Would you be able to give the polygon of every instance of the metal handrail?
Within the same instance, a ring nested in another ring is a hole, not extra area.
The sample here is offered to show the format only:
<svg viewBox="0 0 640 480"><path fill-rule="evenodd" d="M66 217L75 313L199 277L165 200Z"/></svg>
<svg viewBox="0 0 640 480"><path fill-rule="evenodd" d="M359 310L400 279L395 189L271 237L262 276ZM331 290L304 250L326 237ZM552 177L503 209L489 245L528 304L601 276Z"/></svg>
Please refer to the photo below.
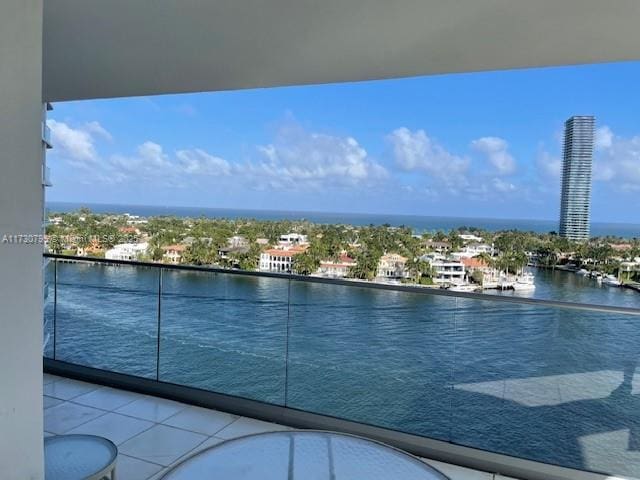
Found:
<svg viewBox="0 0 640 480"><path fill-rule="evenodd" d="M69 261L110 265L122 265L164 269L178 271L189 271L215 273L232 275L282 279L307 283L326 284L402 292L426 295L470 299L474 300L538 306L544 308L558 308L594 312L640 316L640 308L570 302L531 298L523 298L480 293L464 292L457 292L443 289L404 285L385 284L358 280L335 279L319 277L314 277L290 273L282 273L264 272L230 269L192 265L175 265L152 262L131 261L44 253L44 257Z"/></svg>

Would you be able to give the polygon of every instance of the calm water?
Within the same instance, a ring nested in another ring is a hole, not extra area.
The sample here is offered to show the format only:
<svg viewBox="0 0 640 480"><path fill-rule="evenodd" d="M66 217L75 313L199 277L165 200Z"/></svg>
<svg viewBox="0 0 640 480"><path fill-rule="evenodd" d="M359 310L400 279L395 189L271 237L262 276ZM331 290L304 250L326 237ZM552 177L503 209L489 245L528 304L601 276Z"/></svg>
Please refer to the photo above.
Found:
<svg viewBox="0 0 640 480"><path fill-rule="evenodd" d="M165 271L162 278L160 366L156 365L158 271L154 269L59 263L58 268L56 358L77 363L155 378L157 366L161 379L382 426L508 454L574 467L640 477L640 376L632 381L640 353L640 317L581 312L502 303L300 282L283 279L241 277L236 275ZM631 291L597 286L595 282L564 272L536 271L536 297L640 307L640 294ZM54 306L49 301L45 311L51 318Z"/></svg>
<svg viewBox="0 0 640 480"><path fill-rule="evenodd" d="M263 220L300 220L304 219L321 224L347 224L357 226L389 224L393 226L410 226L417 232L435 231L440 230L447 231L463 226L480 228L492 231L516 229L541 233L558 230L558 222L554 220L508 219L452 217L436 217L409 215L340 213L290 211L251 210L204 208L191 207L89 204L58 202L47 202L47 210L54 212L73 212L84 206L89 207L94 213L127 213L146 217L166 215L196 218L202 216L209 218L253 218ZM640 238L640 225L636 224L594 222L591 226L591 235L596 236L618 236L630 238Z"/></svg>

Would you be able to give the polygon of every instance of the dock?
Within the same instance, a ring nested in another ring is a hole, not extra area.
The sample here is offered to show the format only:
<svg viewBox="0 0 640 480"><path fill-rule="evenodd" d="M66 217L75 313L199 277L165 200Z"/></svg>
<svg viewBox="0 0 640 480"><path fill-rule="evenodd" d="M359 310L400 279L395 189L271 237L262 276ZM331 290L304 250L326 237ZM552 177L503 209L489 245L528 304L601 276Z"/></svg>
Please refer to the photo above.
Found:
<svg viewBox="0 0 640 480"><path fill-rule="evenodd" d="M636 291L640 293L640 282L627 282L622 285L622 287L631 289Z"/></svg>

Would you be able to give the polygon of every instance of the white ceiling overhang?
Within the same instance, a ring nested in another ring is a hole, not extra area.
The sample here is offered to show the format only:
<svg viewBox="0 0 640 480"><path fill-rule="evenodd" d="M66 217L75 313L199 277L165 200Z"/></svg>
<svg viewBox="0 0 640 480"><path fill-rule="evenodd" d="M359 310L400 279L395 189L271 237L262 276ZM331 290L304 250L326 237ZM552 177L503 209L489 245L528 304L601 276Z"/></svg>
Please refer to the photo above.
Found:
<svg viewBox="0 0 640 480"><path fill-rule="evenodd" d="M640 0L44 0L44 100L53 101L236 89L365 80L422 75L640 59Z"/></svg>

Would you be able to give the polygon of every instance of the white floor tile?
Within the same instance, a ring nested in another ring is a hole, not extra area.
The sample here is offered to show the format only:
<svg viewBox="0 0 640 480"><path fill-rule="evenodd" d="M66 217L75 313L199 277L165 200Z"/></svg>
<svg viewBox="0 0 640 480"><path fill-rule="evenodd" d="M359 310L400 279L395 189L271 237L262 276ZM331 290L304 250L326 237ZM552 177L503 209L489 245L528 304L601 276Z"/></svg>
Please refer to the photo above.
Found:
<svg viewBox="0 0 640 480"><path fill-rule="evenodd" d="M180 428L209 436L213 435L240 417L226 413L193 406L185 409L170 417L161 423Z"/></svg>
<svg viewBox="0 0 640 480"><path fill-rule="evenodd" d="M155 422L161 422L173 415L186 408L186 405L176 402L164 399L146 396L117 409L115 412Z"/></svg>
<svg viewBox="0 0 640 480"><path fill-rule="evenodd" d="M134 393L115 389L107 387L104 387L79 396L73 399L74 403L78 403L96 408L110 411L115 410L136 400L143 398L141 395Z"/></svg>
<svg viewBox="0 0 640 480"><path fill-rule="evenodd" d="M155 423L114 413L108 413L102 416L81 425L67 432L73 434L88 434L101 436L107 438L117 445L119 445L146 430L152 427Z"/></svg>
<svg viewBox="0 0 640 480"><path fill-rule="evenodd" d="M125 480L147 480L163 469L161 466L138 459L121 454L119 454L118 457L116 471L117 478Z"/></svg>
<svg viewBox="0 0 640 480"><path fill-rule="evenodd" d="M66 402L50 408L44 411L44 430L50 432L57 434L63 434L75 428L104 414L104 411L81 405L74 404L69 402Z"/></svg>
<svg viewBox="0 0 640 480"><path fill-rule="evenodd" d="M195 448L173 462L170 466L171 467L175 466L188 458L202 451L226 441L222 439L215 437L211 437L206 440Z"/></svg>
<svg viewBox="0 0 640 480"><path fill-rule="evenodd" d="M118 478L125 480L159 480L172 466L201 451L229 439L250 434L272 431L289 430L286 426L187 405L159 398L118 390L45 374L44 379L44 437L66 433L85 433L103 436L110 439L119 445ZM494 475L440 462L424 459L453 480L494 480ZM495 480L516 480L506 476L495 475ZM119 413L105 413L114 409Z"/></svg>
<svg viewBox="0 0 640 480"><path fill-rule="evenodd" d="M157 425L122 444L119 448L122 453L140 459L165 466L169 466L176 460L183 456L203 442L207 437L203 435L163 425Z"/></svg>
<svg viewBox="0 0 640 480"><path fill-rule="evenodd" d="M64 400L69 400L91 391L96 390L100 386L70 379L63 379L57 380L48 384L44 385L43 389L45 395Z"/></svg>
<svg viewBox="0 0 640 480"><path fill-rule="evenodd" d="M421 459L426 463L430 465L441 472L452 480L493 480L494 475L490 473L482 472L462 467L428 459Z"/></svg>
<svg viewBox="0 0 640 480"><path fill-rule="evenodd" d="M64 400L46 396L44 396L43 399L43 409L47 409L60 404L65 402L64 401Z"/></svg>
<svg viewBox="0 0 640 480"><path fill-rule="evenodd" d="M224 439L229 439L252 434L273 431L278 431L289 430L289 428L278 424L266 422L245 417L241 417L223 429L216 433L216 437Z"/></svg>

